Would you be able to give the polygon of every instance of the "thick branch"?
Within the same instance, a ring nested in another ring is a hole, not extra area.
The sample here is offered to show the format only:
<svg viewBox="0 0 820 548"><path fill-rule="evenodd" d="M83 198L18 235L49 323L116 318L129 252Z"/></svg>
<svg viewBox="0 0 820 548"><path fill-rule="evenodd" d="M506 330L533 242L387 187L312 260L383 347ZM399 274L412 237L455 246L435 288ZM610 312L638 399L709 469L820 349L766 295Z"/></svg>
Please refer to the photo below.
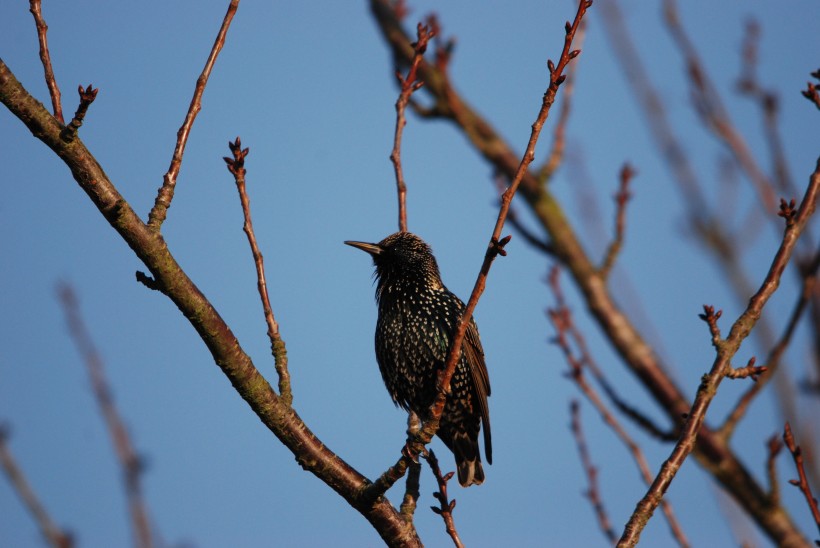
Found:
<svg viewBox="0 0 820 548"><path fill-rule="evenodd" d="M119 193L79 137L69 144L60 139L61 126L23 87L4 63L0 60L0 101L40 140L54 151L68 166L74 178L106 219L147 267L161 289L174 303L195 329L211 353L216 364L266 427L295 455L298 463L319 478L338 493L370 522L387 544L395 545L420 546L420 540L385 497L369 502L359 496L369 481L325 446L311 431L294 410L279 397L256 368L226 323L175 260L161 235L147 226Z"/></svg>

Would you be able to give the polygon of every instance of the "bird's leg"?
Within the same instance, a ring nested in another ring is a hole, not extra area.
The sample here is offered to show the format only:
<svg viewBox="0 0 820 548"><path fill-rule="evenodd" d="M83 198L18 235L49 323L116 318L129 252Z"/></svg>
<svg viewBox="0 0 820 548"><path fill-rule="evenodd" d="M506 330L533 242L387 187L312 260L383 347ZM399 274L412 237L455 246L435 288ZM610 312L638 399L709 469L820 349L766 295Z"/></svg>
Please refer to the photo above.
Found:
<svg viewBox="0 0 820 548"><path fill-rule="evenodd" d="M412 460L415 464L419 464L418 453L411 448L409 440L417 437L421 429L421 420L415 412L409 411L407 422L408 427L406 432L408 437L408 440L402 450L402 454Z"/></svg>

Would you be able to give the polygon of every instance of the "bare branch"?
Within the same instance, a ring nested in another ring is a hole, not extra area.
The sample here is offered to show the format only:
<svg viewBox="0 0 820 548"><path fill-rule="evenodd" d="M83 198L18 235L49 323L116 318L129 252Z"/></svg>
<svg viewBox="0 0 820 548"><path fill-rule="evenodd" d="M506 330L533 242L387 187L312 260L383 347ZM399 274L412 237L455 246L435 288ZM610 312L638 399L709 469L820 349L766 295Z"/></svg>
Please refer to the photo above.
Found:
<svg viewBox="0 0 820 548"><path fill-rule="evenodd" d="M783 448L783 443L777 435L773 435L768 441L768 454L766 466L767 474L769 481L769 496L775 504L780 504L780 496L779 483L776 470L776 458Z"/></svg>
<svg viewBox="0 0 820 548"><path fill-rule="evenodd" d="M65 127L61 133L61 138L69 143L76 137L78 129L82 126L83 121L88 108L95 99L99 89L94 89L90 83L87 88L83 89L82 85L79 86L78 91L80 98L80 102L77 110L71 122Z"/></svg>
<svg viewBox="0 0 820 548"><path fill-rule="evenodd" d="M144 469L143 462L135 449L125 424L114 403L113 393L106 378L104 363L81 316L77 298L71 286L61 283L57 289L70 334L86 366L94 395L108 430L123 476L125 492L129 507L134 545L139 548L151 548L153 542L147 508L142 495L141 476Z"/></svg>
<svg viewBox="0 0 820 548"><path fill-rule="evenodd" d="M20 83L6 65L0 59L0 102L68 166L74 179L107 221L146 266L154 280L154 284L168 296L194 328L210 352L214 362L261 421L294 455L299 465L317 477L340 495L370 523L387 544L421 546L417 532L401 516L388 499L364 500L363 495L370 481L322 443L293 409L279 397L253 363L225 321L179 265L162 236L143 222L117 189L79 137L69 146L59 137L62 127Z"/></svg>
<svg viewBox="0 0 820 548"><path fill-rule="evenodd" d="M537 173L537 178L542 185L549 182L563 161L565 149L565 132L571 111L572 99L574 94L576 74L579 65L577 61L569 66L568 76L564 86L559 114L553 135L553 142L546 160ZM586 20L582 20L576 33L574 42L579 50L583 47L586 34Z"/></svg>
<svg viewBox="0 0 820 548"><path fill-rule="evenodd" d="M768 368L765 366L755 366L756 357L752 357L746 366L741 368L729 368L726 373L726 377L732 379L744 379L750 377L753 381L757 382L760 375L765 374Z"/></svg>
<svg viewBox="0 0 820 548"><path fill-rule="evenodd" d="M394 135L394 145L390 157L394 167L397 187L399 218L399 231L407 232L406 195L407 191L401 161L401 145L403 129L406 124L405 110L412 93L422 87L423 82L418 80L417 70L422 61L429 41L435 35L435 31L426 26L419 23L417 27L417 40L413 45L415 55L405 78L397 71L396 76L400 86L400 93L395 105L396 113L396 123Z"/></svg>
<svg viewBox="0 0 820 548"><path fill-rule="evenodd" d="M51 62L47 38L48 27L42 15L41 0L30 0L30 11L34 18L37 30L39 46L39 54L44 70L45 79L51 98L54 117L62 124L64 124L64 120L61 103L61 94L55 78Z"/></svg>
<svg viewBox="0 0 820 548"><path fill-rule="evenodd" d="M286 405L292 405L291 380L287 365L287 354L285 344L280 334L278 324L275 320L269 298L264 267L264 259L256 240L251 217L249 199L246 190L244 160L249 152L248 148L242 149L241 141L238 136L234 143L228 142L233 158L224 157L229 171L233 174L239 194L244 217L243 229L247 236L252 253L257 273L257 288L262 302L264 315L268 329L267 333L271 346L271 350L279 380L279 394Z"/></svg>
<svg viewBox="0 0 820 548"><path fill-rule="evenodd" d="M453 511L456 505L456 500L449 501L447 493L447 485L449 480L453 478L454 472L450 472L445 475L442 475L437 459L433 451L430 449L425 457L436 479L439 491L433 493L434 497L439 501L439 507L431 506L433 512L441 516L445 524L447 534L450 536L456 548L464 548L464 544L461 541L455 526L453 515Z"/></svg>
<svg viewBox="0 0 820 548"><path fill-rule="evenodd" d="M790 483L800 489L804 496L811 512L814 520L818 528L818 532L820 532L820 509L818 505L817 499L813 497L803 464L803 458L801 449L796 443L790 425L786 422L784 430L783 439L793 458L799 476L799 480L790 480ZM820 545L820 539L816 542Z"/></svg>
<svg viewBox="0 0 820 548"><path fill-rule="evenodd" d="M451 379L461 353L461 346L465 336L467 327L480 297L483 292L491 265L497 255L507 255L504 246L510 241L510 236L500 237L512 200L534 157L535 146L560 86L567 78L563 73L569 62L579 54L581 50L572 50L573 38L587 10L592 4L591 0L581 0L572 25L568 21L565 27L564 45L557 67L551 60L547 62L550 70L550 83L544 95L541 108L533 125L529 141L518 168L509 186L502 195L499 213L475 286L451 341L445 368L441 373L438 380L438 395L430 410L429 425L425 424L423 432L428 431L431 438L438 426L438 421L443 410Z"/></svg>
<svg viewBox="0 0 820 548"><path fill-rule="evenodd" d="M820 93L818 90L818 86L811 82L807 82L807 89L801 92L803 96L811 102L814 103L817 108L820 109ZM811 74L815 79L820 80L820 68L816 71L811 73Z"/></svg>
<svg viewBox="0 0 820 548"><path fill-rule="evenodd" d="M158 192L154 205L149 214L148 226L154 231L159 231L167 215L167 210L170 206L174 195L175 187L187 141L195 119L201 109L201 99L217 57L223 48L227 32L239 4L239 0L231 0L227 11L204 68L197 80L193 96L183 123L177 133L177 139L170 166L163 179L163 183Z"/></svg>
<svg viewBox="0 0 820 548"><path fill-rule="evenodd" d="M0 465L5 473L14 491L20 498L23 504L31 514L45 539L53 548L71 548L74 544L72 535L59 528L53 521L37 497L34 491L28 482L23 472L18 466L7 445L9 434L9 428L5 425L0 425Z"/></svg>
<svg viewBox="0 0 820 548"><path fill-rule="evenodd" d="M636 546L641 533L684 461L694 448L696 439L707 410L730 366L730 361L759 318L763 308L778 287L783 272L790 259L798 238L815 209L817 195L820 188L820 158L812 175L799 209L785 230L781 244L773 260L768 273L758 291L752 296L746 309L734 323L728 337L722 341L717 326L717 315L707 306L704 320L709 324L717 356L709 373L704 376L679 440L670 456L664 463L650 488L633 513L618 544L619 547Z"/></svg>
<svg viewBox="0 0 820 548"><path fill-rule="evenodd" d="M624 238L626 211L626 206L631 197L629 189L629 184L635 173L634 169L626 162L620 172L620 183L618 192L615 194L614 199L616 203L616 209L614 237L606 252L604 260L598 272L602 278L607 278L622 247Z"/></svg>
<svg viewBox="0 0 820 548"><path fill-rule="evenodd" d="M664 0L664 15L668 30L684 56L696 112L701 118L706 127L713 131L721 140L743 170L757 191L760 201L766 211L773 212L776 206L773 186L758 164L745 141L732 122L714 86L708 76L696 50L681 24L675 0Z"/></svg>
<svg viewBox="0 0 820 548"><path fill-rule="evenodd" d="M648 462L640 447L608 408L592 385L588 383L584 374L585 369L591 371L598 382L619 410L623 412L651 433L655 434L660 430L647 419L625 404L612 388L589 352L584 338L573 321L571 312L566 304L559 282L559 268L553 267L550 272L548 280L557 305L547 312L556 331L555 341L563 353L570 368L569 376L588 400L595 408L606 425L610 427L622 443L626 446L638 467L641 477L647 486L651 485L653 478ZM669 525L672 536L681 547L689 547L689 542L675 515L670 502L664 498L661 503L664 514ZM574 355L570 340L578 348L579 356ZM618 540L616 535L612 540Z"/></svg>

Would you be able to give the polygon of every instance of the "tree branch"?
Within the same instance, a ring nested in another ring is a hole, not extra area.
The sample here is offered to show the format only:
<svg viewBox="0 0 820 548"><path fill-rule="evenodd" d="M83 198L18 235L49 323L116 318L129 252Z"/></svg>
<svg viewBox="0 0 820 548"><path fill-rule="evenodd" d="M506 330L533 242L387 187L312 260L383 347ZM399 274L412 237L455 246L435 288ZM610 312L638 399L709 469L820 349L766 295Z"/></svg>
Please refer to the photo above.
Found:
<svg viewBox="0 0 820 548"><path fill-rule="evenodd" d="M706 412L717 391L719 385L731 367L730 362L759 318L764 306L779 286L780 280L800 235L814 211L820 182L820 157L798 211L781 209L782 216L786 218L786 227L781 244L775 255L768 273L759 289L752 297L747 308L734 323L727 338L722 340L716 324L719 314L715 314L710 307L705 307L706 313L703 317L709 325L717 356L709 373L704 376L691 410L688 415L680 438L670 456L664 463L650 488L633 513L618 544L622 548L636 545L644 528L684 461L694 448L697 436L705 417Z"/></svg>
<svg viewBox="0 0 820 548"><path fill-rule="evenodd" d="M9 436L8 427L0 424L0 464L14 490L34 519L46 541L54 548L71 548L75 545L71 534L60 529L53 521L37 497L22 471L17 464L7 445L7 441Z"/></svg>
<svg viewBox="0 0 820 548"><path fill-rule="evenodd" d="M42 15L41 0L30 0L30 9L35 21L38 37L40 58L44 69L44 74L47 87L51 98L54 116L62 125L64 122L61 103L61 94L55 78L51 62L47 38L48 27Z"/></svg>
<svg viewBox="0 0 820 548"><path fill-rule="evenodd" d="M248 148L242 149L241 141L238 136L234 142L228 144L234 158L223 158L228 165L228 169L234 177L239 195L244 217L243 229L247 236L252 253L257 273L257 287L263 307L263 311L268 329L267 333L271 346L271 350L279 380L279 394L285 404L291 406L293 399L291 385L291 380L287 365L288 360L285 343L281 337L278 324L274 317L267 288L263 256L258 247L252 223L249 199L246 191L244 159L249 152Z"/></svg>
<svg viewBox="0 0 820 548"><path fill-rule="evenodd" d="M68 166L74 178L101 213L150 271L154 279L195 329L211 353L216 364L266 427L295 455L298 463L333 489L366 518L386 543L394 545L420 546L420 541L415 530L407 524L387 499L365 500L360 495L370 481L330 450L316 437L295 411L278 396L256 368L224 320L178 264L161 235L144 223L120 194L79 137L69 144L60 139L61 126L24 88L4 63L0 60L0 101Z"/></svg>
<svg viewBox="0 0 820 548"><path fill-rule="evenodd" d="M149 214L148 226L151 230L159 232L166 217L174 195L176 182L181 166L183 156L190 132L196 117L201 109L201 99L217 57L223 48L227 32L239 4L239 0L231 0L221 26L203 70L197 80L193 96L183 123L177 133L177 139L170 166L163 179L163 183L159 190L154 205Z"/></svg>
<svg viewBox="0 0 820 548"><path fill-rule="evenodd" d="M70 334L86 366L94 395L104 420L122 472L123 481L130 512L134 546L138 548L151 548L153 542L147 508L142 495L141 475L144 470L143 462L134 447L125 424L115 405L112 391L105 375L104 363L82 319L77 298L71 286L61 283L58 287L58 293Z"/></svg>

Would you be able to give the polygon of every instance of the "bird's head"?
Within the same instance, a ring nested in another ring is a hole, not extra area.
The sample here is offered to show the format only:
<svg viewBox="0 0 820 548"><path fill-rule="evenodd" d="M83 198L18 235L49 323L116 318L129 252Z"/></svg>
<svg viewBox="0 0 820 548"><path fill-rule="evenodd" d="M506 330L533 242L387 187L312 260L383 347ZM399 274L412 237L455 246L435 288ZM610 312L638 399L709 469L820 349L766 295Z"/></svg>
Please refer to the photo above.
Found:
<svg viewBox="0 0 820 548"><path fill-rule="evenodd" d="M371 243L356 241L347 241L343 243L362 250L370 254L376 268L375 274L378 280L378 294L381 295L385 290L392 291L391 287L408 286L416 283L431 286L435 289L443 288L436 260L429 245L416 235L409 232L397 232L376 243Z"/></svg>

